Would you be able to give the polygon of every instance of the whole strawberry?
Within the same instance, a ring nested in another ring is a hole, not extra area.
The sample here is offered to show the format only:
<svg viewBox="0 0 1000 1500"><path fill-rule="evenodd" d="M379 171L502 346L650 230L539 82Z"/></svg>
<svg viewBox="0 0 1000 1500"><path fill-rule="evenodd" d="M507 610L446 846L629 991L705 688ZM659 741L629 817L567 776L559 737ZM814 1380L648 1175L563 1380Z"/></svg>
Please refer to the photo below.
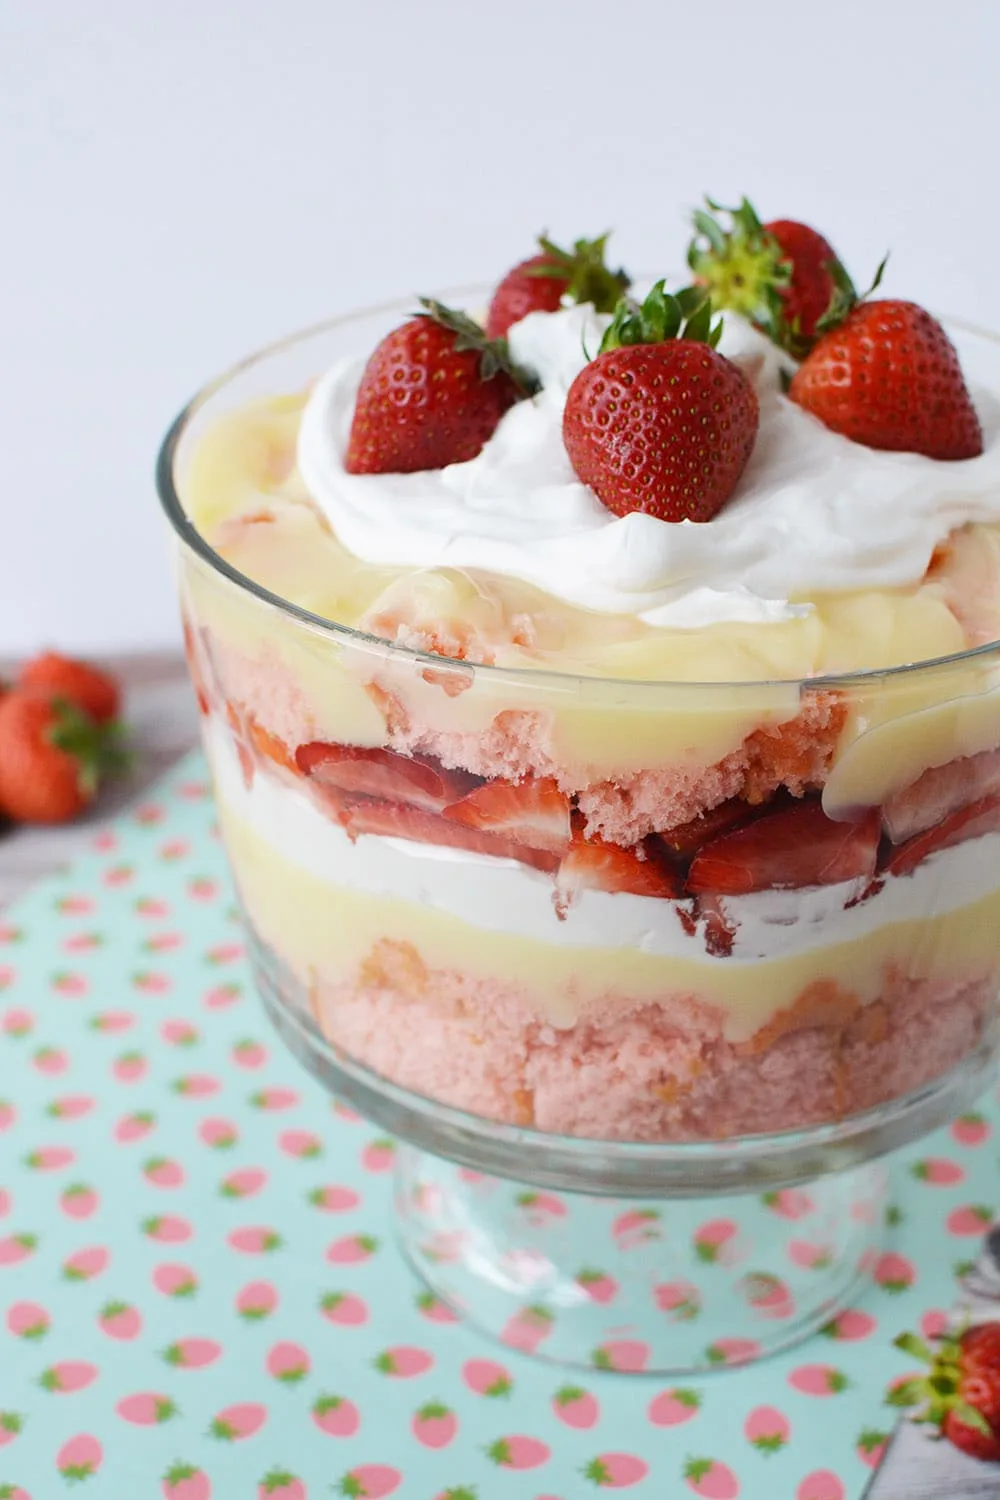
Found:
<svg viewBox="0 0 1000 1500"><path fill-rule="evenodd" d="M936 1339L934 1350L913 1334L905 1334L895 1340L896 1346L930 1366L929 1376L912 1379L893 1389L886 1398L891 1405L918 1408L915 1420L935 1425L953 1445L979 1460L1000 1462L1000 1322L992 1321L966 1328L959 1336L948 1334Z"/></svg>
<svg viewBox="0 0 1000 1500"><path fill-rule="evenodd" d="M541 252L513 267L497 286L490 305L486 326L488 338L503 337L512 325L534 311L557 311L565 297L574 302L590 302L601 312L611 312L631 283L624 269L610 270L605 263L605 251L608 235L593 240L577 239L571 251L564 250L542 235L538 240Z"/></svg>
<svg viewBox="0 0 1000 1500"><path fill-rule="evenodd" d="M670 522L711 520L731 496L754 448L759 422L757 397L744 372L714 349L722 326L711 327L711 306L702 290L688 289L672 297L658 281L641 307L622 301L595 357L579 374L568 391L563 420L563 441L575 472L605 506L619 516L639 511Z"/></svg>
<svg viewBox="0 0 1000 1500"><path fill-rule="evenodd" d="M118 683L112 675L89 663L68 657L56 652L46 652L30 660L23 668L18 679L18 686L34 689L51 697L61 697L83 709L98 723L108 723L119 715L121 701Z"/></svg>
<svg viewBox="0 0 1000 1500"><path fill-rule="evenodd" d="M941 325L926 310L907 300L858 301L834 327L824 333L798 369L789 387L789 397L835 432L874 449L915 452L940 460L961 460L982 453L982 434L979 419L966 387L957 353Z"/></svg>
<svg viewBox="0 0 1000 1500"><path fill-rule="evenodd" d="M853 287L833 248L821 233L803 223L785 218L763 223L746 197L736 209L725 209L708 198L707 210L697 210L693 217L696 234L688 250L688 261L699 283L707 288L717 309L729 309L748 318L780 347L798 357L808 352L817 337L817 326L842 295L853 295ZM726 214L729 223L721 223L715 214Z"/></svg>
<svg viewBox="0 0 1000 1500"><path fill-rule="evenodd" d="M420 299L426 310L386 336L371 355L360 382L345 460L346 471L356 474L432 470L475 458L511 405L531 390L531 382L511 364L503 340L490 340L473 320L434 301Z"/></svg>
<svg viewBox="0 0 1000 1500"><path fill-rule="evenodd" d="M79 708L61 699L51 699L35 691L17 688L0 697L0 810L13 820L30 823L61 823L78 816L95 798L102 770L113 767L121 757L116 737Z"/></svg>

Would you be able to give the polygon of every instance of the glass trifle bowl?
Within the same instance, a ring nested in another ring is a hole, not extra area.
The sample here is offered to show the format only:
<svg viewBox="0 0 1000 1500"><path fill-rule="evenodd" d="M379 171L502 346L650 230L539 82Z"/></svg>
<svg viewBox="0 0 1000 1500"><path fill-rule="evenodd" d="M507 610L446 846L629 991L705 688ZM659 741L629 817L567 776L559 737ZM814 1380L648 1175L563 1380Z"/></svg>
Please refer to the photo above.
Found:
<svg viewBox="0 0 1000 1500"><path fill-rule="evenodd" d="M463 641L412 628L415 619L492 620L497 602L480 576L458 567L397 570L352 559L311 506L295 456L302 413L314 378L343 356L364 354L410 310L404 303L328 323L266 350L204 389L173 424L159 457L159 493L176 537L185 638L225 842L245 922L255 980L269 1015L293 1052L328 1087L398 1139L396 1221L403 1252L436 1295L503 1342L566 1364L675 1372L743 1362L790 1343L833 1317L876 1263L884 1220L885 1156L956 1115L982 1091L995 1069L1000 973L1000 645L987 643L900 665L891 640L904 626L913 641L962 596L1000 588L1000 552L990 528L968 529L935 561L941 577L920 607L866 596L829 605L841 633L870 633L871 666L846 674L755 677L741 646L707 631L670 681L649 678L645 638L610 641L598 667L525 660L472 661ZM966 364L1000 384L1000 344L950 325Z"/></svg>

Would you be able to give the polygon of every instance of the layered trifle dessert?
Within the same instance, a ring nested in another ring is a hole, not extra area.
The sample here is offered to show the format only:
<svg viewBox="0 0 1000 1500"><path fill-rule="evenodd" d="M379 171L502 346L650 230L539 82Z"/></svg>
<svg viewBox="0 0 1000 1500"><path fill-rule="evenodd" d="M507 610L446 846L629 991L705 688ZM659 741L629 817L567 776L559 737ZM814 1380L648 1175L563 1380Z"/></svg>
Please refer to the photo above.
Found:
<svg viewBox="0 0 1000 1500"><path fill-rule="evenodd" d="M991 1045L1000 965L1000 647L1000 365L1000 347L940 324L915 303L857 293L827 242L801 223L762 224L748 206L697 215L689 281L635 286L608 262L604 240L551 244L464 306L430 300L336 325L304 342L310 378L281 389L271 355L257 363L254 396L204 424L174 478L194 536L181 577L187 642L228 851L249 925L333 1052L425 1098L540 1131L643 1142L718 1139L833 1122L933 1084Z"/></svg>

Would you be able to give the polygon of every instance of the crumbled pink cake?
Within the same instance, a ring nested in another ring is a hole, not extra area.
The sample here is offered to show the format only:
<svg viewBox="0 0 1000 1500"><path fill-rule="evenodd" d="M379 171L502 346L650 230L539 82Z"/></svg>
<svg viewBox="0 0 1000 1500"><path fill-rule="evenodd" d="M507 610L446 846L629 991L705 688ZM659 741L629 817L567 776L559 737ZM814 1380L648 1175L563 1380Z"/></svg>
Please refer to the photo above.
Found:
<svg viewBox="0 0 1000 1500"><path fill-rule="evenodd" d="M995 1001L995 975L934 984L887 975L881 1000L864 1009L845 991L827 997L827 1024L808 1025L741 1047L723 1040L718 1021L695 995L666 996L656 1005L630 1005L622 995L609 995L607 1007L567 1031L542 1024L525 994L494 980L482 981L458 972L427 971L418 955L387 945L368 965L359 985L319 985L310 996L315 1018L329 1041L378 1073L433 1099L510 1123L588 1137L650 1141L724 1138L779 1128L794 1129L855 1113L908 1093L953 1067L977 1045Z"/></svg>
<svg viewBox="0 0 1000 1500"><path fill-rule="evenodd" d="M594 781L586 764L575 765L553 758L550 729L543 716L529 710L500 712L485 732L459 733L412 721L396 698L373 686L373 695L386 721L385 743L401 755L430 754L448 768L460 767L483 777L517 781L527 776L552 777L566 794L575 795L589 835L631 846L654 830L672 828L736 796L758 804L782 786L796 796L823 785L844 719L845 709L833 692L815 692L804 698L801 712L789 721L753 730L741 747L714 765L698 767L682 765ZM249 657L212 641L208 651L218 697L263 725L288 747L319 739L317 709L275 656Z"/></svg>

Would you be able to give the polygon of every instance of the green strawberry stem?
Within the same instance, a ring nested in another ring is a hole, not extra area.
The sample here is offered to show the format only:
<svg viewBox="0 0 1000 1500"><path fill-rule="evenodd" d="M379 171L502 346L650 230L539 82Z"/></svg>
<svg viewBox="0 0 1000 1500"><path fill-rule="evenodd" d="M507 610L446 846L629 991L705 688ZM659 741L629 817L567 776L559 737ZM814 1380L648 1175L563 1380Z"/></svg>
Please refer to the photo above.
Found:
<svg viewBox="0 0 1000 1500"><path fill-rule="evenodd" d="M700 283L708 290L715 308L730 310L747 318L783 349L801 354L809 347L797 348L797 331L787 324L781 293L791 284L792 268L776 239L766 231L755 209L745 196L737 207L727 208L706 196L706 209L696 209L692 217L695 233L688 250L688 264ZM727 215L728 223L721 223L715 215Z"/></svg>
<svg viewBox="0 0 1000 1500"><path fill-rule="evenodd" d="M470 350L479 353L481 378L486 381L503 372L513 381L523 396L532 396L538 392L540 385L534 375L516 365L511 357L506 339L489 339L482 327L465 312L447 307L435 299L422 297L418 299L423 310L418 316L427 317L456 335L454 346L456 351Z"/></svg>
<svg viewBox="0 0 1000 1500"><path fill-rule="evenodd" d="M626 293L631 284L631 279L623 267L613 272L606 264L605 253L609 232L593 240L576 239L570 252L557 245L543 233L538 238L538 244L548 258L548 262L527 268L526 274L531 277L565 279L567 283L565 296L575 303L591 303L598 312L612 312L620 298Z"/></svg>
<svg viewBox="0 0 1000 1500"><path fill-rule="evenodd" d="M613 318L603 337L599 350L600 354L625 346L666 342L678 338L707 344L715 349L722 334L722 320L712 323L713 306L708 293L704 287L687 287L672 295L665 290L665 283L662 279L655 284L640 305L630 298L622 298L616 307Z"/></svg>
<svg viewBox="0 0 1000 1500"><path fill-rule="evenodd" d="M52 704L54 720L45 736L52 745L70 755L78 762L81 792L88 797L94 796L103 777L122 774L130 768L133 758L126 745L124 725L118 720L99 726L87 712L65 699L56 697Z"/></svg>
<svg viewBox="0 0 1000 1500"><path fill-rule="evenodd" d="M912 1333L904 1333L894 1340L895 1347L930 1366L929 1374L906 1380L888 1392L885 1399L888 1405L904 1408L916 1407L920 1408L913 1417L914 1422L932 1424L940 1429L948 1415L952 1414L964 1424L985 1436L991 1436L992 1429L983 1415L961 1397L962 1367L961 1333L943 1335L936 1341L938 1350L934 1351L921 1339Z"/></svg>

